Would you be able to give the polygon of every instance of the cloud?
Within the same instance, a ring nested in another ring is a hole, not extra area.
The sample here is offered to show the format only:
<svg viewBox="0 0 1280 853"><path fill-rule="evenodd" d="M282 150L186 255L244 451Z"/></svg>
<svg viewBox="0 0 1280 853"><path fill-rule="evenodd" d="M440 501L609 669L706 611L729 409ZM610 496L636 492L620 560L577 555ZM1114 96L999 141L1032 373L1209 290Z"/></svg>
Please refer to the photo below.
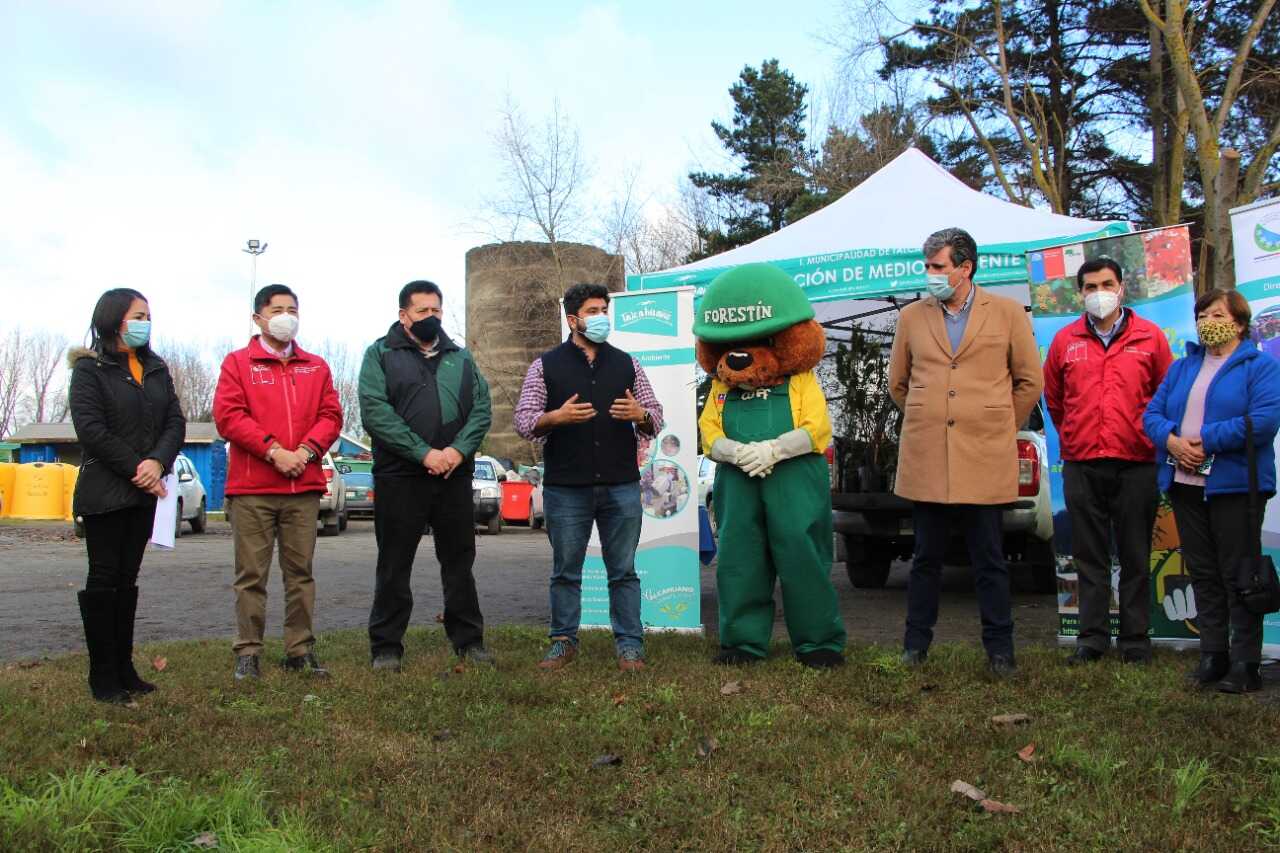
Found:
<svg viewBox="0 0 1280 853"><path fill-rule="evenodd" d="M285 281L301 293L303 343L329 337L365 344L394 320L394 294L405 280L430 276L446 288L447 304L461 317L465 250L485 240L467 228L496 179L491 139L504 93L509 92L531 116L541 116L556 97L578 127L603 189L628 164L642 164L648 186L674 185L689 157L690 138L705 138L708 119L727 113L726 87L743 63L763 58L672 25L670 11L648 11L642 21L631 5L589 4L553 15L546 7L407 0L356 5L335 2L219 3L128 2L39 4L11 10L0 46L0 296L19 308L24 322L80 338L97 295L110 286L135 286L150 297L159 335L207 341L247 333L250 258L239 250L250 236L271 243L259 262L258 282ZM758 35L766 44L778 39L765 28Z"/></svg>

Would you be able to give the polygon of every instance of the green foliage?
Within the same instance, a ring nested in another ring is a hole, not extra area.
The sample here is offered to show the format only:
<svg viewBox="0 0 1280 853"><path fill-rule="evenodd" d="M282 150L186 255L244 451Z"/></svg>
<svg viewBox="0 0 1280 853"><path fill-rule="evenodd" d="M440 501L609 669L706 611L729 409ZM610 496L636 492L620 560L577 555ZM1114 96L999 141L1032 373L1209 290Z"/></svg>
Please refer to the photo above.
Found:
<svg viewBox="0 0 1280 853"><path fill-rule="evenodd" d="M742 167L734 174L694 172L689 177L694 186L707 192L722 211L723 229L702 233L706 249L691 260L716 254L752 241L785 226L787 209L806 191L801 168L807 157L805 124L807 87L799 82L774 59L764 61L758 69L747 65L729 91L735 107L730 127L714 120L711 127L726 150Z"/></svg>
<svg viewBox="0 0 1280 853"><path fill-rule="evenodd" d="M243 850L263 853L330 849L311 838L302 824L286 814L276 826L261 803L266 793L252 776L222 782L211 795L194 793L188 784L172 778L156 782L127 767L110 769L98 763L81 769L48 776L46 780L24 790L0 778L0 846L7 850L110 850L131 851L192 850L204 844L227 850Z"/></svg>
<svg viewBox="0 0 1280 853"><path fill-rule="evenodd" d="M880 491L888 487L882 477L896 468L898 436L902 418L890 395L888 380L889 345L894 328L879 330L853 326L849 341L838 343L835 355L836 376L841 391L833 401L841 440L837 445L837 466L844 482L836 484L846 490Z"/></svg>

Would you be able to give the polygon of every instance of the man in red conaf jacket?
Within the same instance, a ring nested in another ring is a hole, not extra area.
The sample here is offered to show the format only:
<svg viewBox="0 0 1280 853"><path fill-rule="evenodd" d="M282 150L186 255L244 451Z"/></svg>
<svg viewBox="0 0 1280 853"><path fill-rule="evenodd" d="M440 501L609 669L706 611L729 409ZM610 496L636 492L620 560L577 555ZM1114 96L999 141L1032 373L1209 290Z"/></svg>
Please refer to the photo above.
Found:
<svg viewBox="0 0 1280 853"><path fill-rule="evenodd" d="M297 296L285 285L275 284L262 288L255 297L253 320L261 331L245 348L230 353L223 362L214 400L214 418L218 431L230 444L226 486L227 516L233 526L237 630L235 679L259 678L258 658L263 647L269 570L277 539L285 594L285 668L327 677L314 652L313 622L315 595L312 566L317 530L319 499L327 484L319 461L338 436L344 418L327 363L319 357L301 350L294 341L298 325Z"/></svg>
<svg viewBox="0 0 1280 853"><path fill-rule="evenodd" d="M1073 665L1101 660L1110 647L1111 549L1113 535L1120 566L1118 646L1126 663L1149 662L1149 561L1151 536L1158 504L1155 451L1143 428L1143 413L1173 359L1167 339L1161 328L1120 304L1124 293L1121 268L1109 257L1086 261L1077 272L1077 283L1087 311L1053 338L1044 367L1046 404L1060 436L1064 496L1071 523L1072 554L1078 578L1079 630L1076 649L1066 662Z"/></svg>

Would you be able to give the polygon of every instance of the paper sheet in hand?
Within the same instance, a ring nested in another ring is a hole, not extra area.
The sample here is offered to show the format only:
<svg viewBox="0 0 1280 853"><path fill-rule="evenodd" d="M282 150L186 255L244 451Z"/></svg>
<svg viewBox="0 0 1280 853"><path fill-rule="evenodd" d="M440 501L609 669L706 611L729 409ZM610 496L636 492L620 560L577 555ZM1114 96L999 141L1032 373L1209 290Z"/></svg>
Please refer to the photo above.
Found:
<svg viewBox="0 0 1280 853"><path fill-rule="evenodd" d="M166 492L166 497L157 500L152 536L150 540L152 544L162 548L171 549L175 547L176 514L177 510L178 484L176 474L171 473L162 479Z"/></svg>

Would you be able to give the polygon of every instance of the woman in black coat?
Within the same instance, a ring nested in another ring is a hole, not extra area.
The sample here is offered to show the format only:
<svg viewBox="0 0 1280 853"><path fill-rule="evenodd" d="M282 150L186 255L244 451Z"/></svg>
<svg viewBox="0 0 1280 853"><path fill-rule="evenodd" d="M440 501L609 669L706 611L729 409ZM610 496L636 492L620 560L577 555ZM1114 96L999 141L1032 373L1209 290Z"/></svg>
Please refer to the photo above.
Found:
<svg viewBox="0 0 1280 853"><path fill-rule="evenodd" d="M166 496L163 478L171 469L185 437L185 420L166 364L149 348L150 318L148 303L139 292L120 287L103 293L95 308L90 329L91 347L71 349L70 412L84 457L73 500L73 514L83 518L89 567L86 587L78 595L89 655L89 682L93 697L104 702L126 702L131 693L150 693L155 686L141 679L132 662L134 623L138 596L137 579L145 547L152 533L157 498Z"/></svg>

